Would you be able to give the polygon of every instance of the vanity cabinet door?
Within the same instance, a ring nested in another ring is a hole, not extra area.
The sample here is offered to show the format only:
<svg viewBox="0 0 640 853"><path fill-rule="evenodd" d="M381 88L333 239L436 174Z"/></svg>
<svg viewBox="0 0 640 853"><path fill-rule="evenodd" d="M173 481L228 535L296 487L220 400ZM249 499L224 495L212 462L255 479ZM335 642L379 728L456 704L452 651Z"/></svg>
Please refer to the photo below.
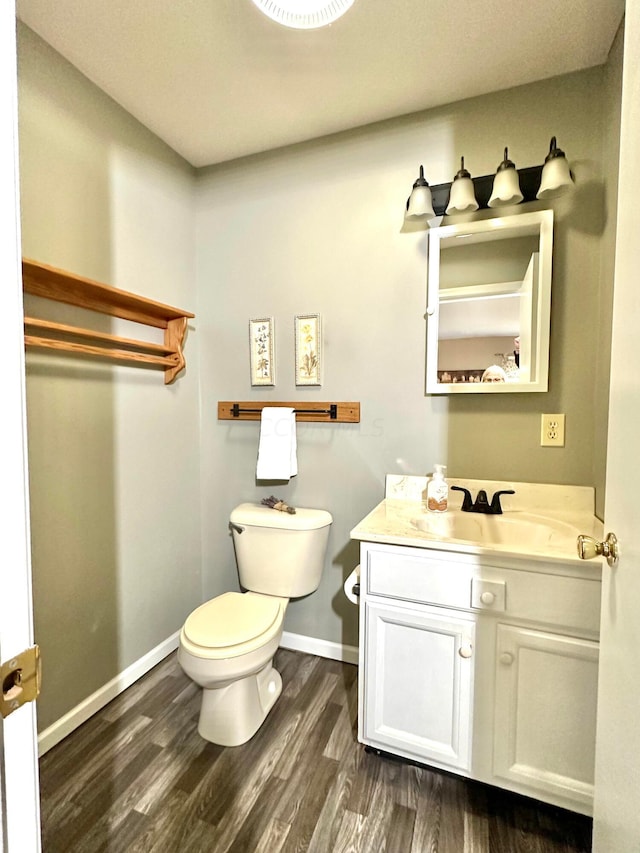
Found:
<svg viewBox="0 0 640 853"><path fill-rule="evenodd" d="M472 619L462 618L445 610L437 613L422 609L396 607L367 602L365 606L366 646L364 661L364 689L361 694L364 743L409 757L464 771L469 769L473 678L473 647L476 626Z"/></svg>
<svg viewBox="0 0 640 853"><path fill-rule="evenodd" d="M588 640L508 625L498 625L493 770L496 776L517 783L516 790L556 802L566 801L568 806L590 813L593 794L593 784L598 664L598 644Z"/></svg>

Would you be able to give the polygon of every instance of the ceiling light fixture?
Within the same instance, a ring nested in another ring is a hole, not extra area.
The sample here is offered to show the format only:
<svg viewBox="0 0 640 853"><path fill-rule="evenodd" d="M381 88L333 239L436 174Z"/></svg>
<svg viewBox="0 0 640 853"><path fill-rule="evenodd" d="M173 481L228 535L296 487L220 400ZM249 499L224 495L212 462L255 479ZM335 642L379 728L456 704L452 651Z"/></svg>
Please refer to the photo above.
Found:
<svg viewBox="0 0 640 853"><path fill-rule="evenodd" d="M319 28L332 23L343 15L353 4L354 0L252 0L255 6L267 16L281 25L297 29L308 29Z"/></svg>

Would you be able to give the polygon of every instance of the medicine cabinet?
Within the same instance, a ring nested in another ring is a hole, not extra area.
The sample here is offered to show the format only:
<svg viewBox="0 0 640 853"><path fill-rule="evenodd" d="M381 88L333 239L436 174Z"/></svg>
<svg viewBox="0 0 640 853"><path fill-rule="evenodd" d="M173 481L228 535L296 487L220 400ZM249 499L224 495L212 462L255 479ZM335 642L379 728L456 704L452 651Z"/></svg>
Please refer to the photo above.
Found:
<svg viewBox="0 0 640 853"><path fill-rule="evenodd" d="M548 391L549 346L553 234L553 210L542 210L432 228L429 233L426 390L428 394L541 392Z"/></svg>

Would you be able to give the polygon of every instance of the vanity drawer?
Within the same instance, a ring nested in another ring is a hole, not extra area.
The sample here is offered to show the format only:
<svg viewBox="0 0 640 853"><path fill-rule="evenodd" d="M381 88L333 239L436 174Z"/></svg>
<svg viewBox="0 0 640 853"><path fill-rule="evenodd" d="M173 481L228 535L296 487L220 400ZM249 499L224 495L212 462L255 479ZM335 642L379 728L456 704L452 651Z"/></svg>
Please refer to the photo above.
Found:
<svg viewBox="0 0 640 853"><path fill-rule="evenodd" d="M510 618L524 620L579 633L599 634L600 616L601 586L599 579L591 579L533 571L527 567L511 570L482 566L482 578L488 580L502 580L506 582L507 613Z"/></svg>
<svg viewBox="0 0 640 853"><path fill-rule="evenodd" d="M414 602L469 609L471 602L471 582L474 575L474 566L455 560L432 556L432 552L423 552L416 554L397 548L389 551L371 547L367 552L367 566L366 588L367 594L394 598Z"/></svg>
<svg viewBox="0 0 640 853"><path fill-rule="evenodd" d="M516 568L500 568L487 563L480 563L477 557L443 552L378 545L365 547L362 562L366 567L365 594L424 604L457 608L477 612L492 613L595 636L599 633L601 584L598 577L589 578L573 576L559 568L524 561Z"/></svg>

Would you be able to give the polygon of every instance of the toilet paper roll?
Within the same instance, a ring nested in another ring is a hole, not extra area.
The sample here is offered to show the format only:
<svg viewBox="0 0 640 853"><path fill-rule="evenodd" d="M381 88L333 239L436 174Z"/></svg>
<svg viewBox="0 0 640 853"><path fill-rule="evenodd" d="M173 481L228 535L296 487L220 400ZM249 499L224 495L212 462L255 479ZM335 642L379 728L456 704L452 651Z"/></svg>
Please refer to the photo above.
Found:
<svg viewBox="0 0 640 853"><path fill-rule="evenodd" d="M358 565L350 574L345 581L343 587L345 595L350 602L357 605L359 604L359 597L357 592L354 592L354 586L359 585L360 579L360 565Z"/></svg>

